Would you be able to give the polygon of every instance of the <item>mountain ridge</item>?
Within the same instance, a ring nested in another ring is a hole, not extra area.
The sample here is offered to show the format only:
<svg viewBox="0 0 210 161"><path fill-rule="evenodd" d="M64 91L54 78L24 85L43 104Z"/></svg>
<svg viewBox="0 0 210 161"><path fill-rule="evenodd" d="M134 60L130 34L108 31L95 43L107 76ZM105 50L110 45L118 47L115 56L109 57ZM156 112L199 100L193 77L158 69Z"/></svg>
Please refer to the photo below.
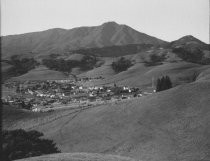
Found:
<svg viewBox="0 0 210 161"><path fill-rule="evenodd" d="M35 53L43 55L54 53L62 53L67 52L74 49L94 47L101 47L117 45L138 44L154 44L154 45L166 43L165 41L159 39L140 32L126 25L121 25L114 22L107 22L99 26L95 26L89 27L89 26L74 28L68 30L59 28L50 29L43 31L22 34L16 35L2 36L2 56L5 57L13 55L18 55L22 54Z"/></svg>

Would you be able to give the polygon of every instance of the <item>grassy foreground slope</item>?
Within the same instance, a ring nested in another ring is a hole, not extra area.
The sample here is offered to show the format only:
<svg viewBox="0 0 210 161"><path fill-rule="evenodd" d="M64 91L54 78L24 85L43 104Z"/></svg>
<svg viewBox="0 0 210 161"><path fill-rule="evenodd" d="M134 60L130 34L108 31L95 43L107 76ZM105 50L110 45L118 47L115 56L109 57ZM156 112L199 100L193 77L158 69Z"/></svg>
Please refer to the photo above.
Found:
<svg viewBox="0 0 210 161"><path fill-rule="evenodd" d="M210 83L208 79L203 80L201 79L196 82L184 85L148 96L120 103L110 105L103 105L78 112L73 114L65 115L53 121L46 122L43 124L37 124L37 119L33 121L29 117L27 122L25 119L25 126L20 126L17 122L13 128L21 127L28 129L35 129L43 132L46 137L54 140L62 152L76 152L99 153L105 153L126 156L145 161L167 161L206 160L210 160L210 155L209 151L210 147L210 88ZM67 113L68 109L62 112ZM57 115L57 111L53 114Z"/></svg>
<svg viewBox="0 0 210 161"><path fill-rule="evenodd" d="M135 161L135 160L131 158L125 157L114 155L101 154L91 153L59 153L61 154L56 154L48 155L37 157L28 158L19 160L17 161L38 161L36 160L43 161Z"/></svg>

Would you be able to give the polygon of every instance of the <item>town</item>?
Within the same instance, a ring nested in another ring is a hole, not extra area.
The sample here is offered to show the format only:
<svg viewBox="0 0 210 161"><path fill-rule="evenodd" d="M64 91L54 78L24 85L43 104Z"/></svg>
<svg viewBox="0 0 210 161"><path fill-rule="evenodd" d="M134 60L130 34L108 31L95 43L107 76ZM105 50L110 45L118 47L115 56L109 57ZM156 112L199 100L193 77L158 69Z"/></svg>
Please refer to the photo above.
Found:
<svg viewBox="0 0 210 161"><path fill-rule="evenodd" d="M88 81L92 78L84 78L79 80L44 80L40 81L36 80L30 81L9 81L4 84L7 89L13 89L14 93L6 96L2 98L2 102L5 104L15 105L17 107L33 111L34 112L41 112L50 111L61 108L72 108L84 106L82 107L97 105L129 99L136 97L140 97L147 94L152 94L143 92L138 88L134 87L118 86L114 83L110 85L103 86L99 86L87 87L77 84L78 81Z"/></svg>

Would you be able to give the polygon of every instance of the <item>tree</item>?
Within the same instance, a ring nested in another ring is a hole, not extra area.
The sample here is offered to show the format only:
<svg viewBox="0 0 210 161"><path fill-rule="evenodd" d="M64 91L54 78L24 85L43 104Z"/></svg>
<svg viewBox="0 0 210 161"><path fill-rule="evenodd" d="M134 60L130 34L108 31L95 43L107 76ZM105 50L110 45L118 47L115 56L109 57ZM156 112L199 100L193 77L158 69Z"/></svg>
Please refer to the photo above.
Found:
<svg viewBox="0 0 210 161"><path fill-rule="evenodd" d="M112 63L112 65L111 65L114 71L117 73L127 70L131 65L132 67L132 65L131 61L126 59L123 57L122 57L117 61Z"/></svg>
<svg viewBox="0 0 210 161"><path fill-rule="evenodd" d="M169 76L163 76L162 78L158 78L156 86L156 90L157 92L165 90L172 88L172 83Z"/></svg>
<svg viewBox="0 0 210 161"><path fill-rule="evenodd" d="M6 161L14 160L24 158L36 156L39 156L45 154L57 153L60 152L53 141L51 140L41 138L39 138L43 136L43 133L33 130L28 132L22 129L16 129L18 130L5 131L4 130L2 134L3 142L2 146L3 148L3 160Z"/></svg>

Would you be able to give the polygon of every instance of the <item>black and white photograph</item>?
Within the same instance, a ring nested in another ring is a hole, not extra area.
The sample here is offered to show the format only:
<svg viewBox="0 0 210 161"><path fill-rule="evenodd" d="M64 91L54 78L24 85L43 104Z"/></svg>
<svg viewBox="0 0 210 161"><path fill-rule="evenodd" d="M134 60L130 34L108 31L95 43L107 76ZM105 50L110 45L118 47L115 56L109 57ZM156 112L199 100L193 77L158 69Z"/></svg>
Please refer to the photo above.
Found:
<svg viewBox="0 0 210 161"><path fill-rule="evenodd" d="M0 112L1 120L1 161L210 161L210 22L210 0L205 0L1 0L0 11L1 84L1 108Z"/></svg>

